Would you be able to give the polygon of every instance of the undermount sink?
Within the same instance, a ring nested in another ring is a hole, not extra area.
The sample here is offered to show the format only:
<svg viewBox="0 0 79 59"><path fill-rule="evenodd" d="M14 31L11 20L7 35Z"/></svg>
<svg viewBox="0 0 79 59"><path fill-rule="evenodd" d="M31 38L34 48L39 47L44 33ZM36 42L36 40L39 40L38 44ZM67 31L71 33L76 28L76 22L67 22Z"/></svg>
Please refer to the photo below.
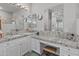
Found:
<svg viewBox="0 0 79 59"><path fill-rule="evenodd" d="M20 35L11 35L15 37L18 36L22 36Z"/></svg>
<svg viewBox="0 0 79 59"><path fill-rule="evenodd" d="M27 33L18 33L18 35L30 35L34 33L29 32L25 32Z"/></svg>
<svg viewBox="0 0 79 59"><path fill-rule="evenodd" d="M18 37L22 35L7 35L3 38L6 39L8 39Z"/></svg>

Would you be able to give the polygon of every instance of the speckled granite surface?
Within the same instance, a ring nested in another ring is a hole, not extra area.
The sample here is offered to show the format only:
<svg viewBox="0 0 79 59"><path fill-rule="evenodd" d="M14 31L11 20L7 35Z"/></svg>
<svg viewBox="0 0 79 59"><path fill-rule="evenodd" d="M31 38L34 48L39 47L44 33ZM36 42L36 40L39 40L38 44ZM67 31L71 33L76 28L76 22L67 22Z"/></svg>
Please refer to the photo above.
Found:
<svg viewBox="0 0 79 59"><path fill-rule="evenodd" d="M77 41L73 41L66 39L58 38L56 37L44 36L39 35L41 36L34 35L30 36L39 40L43 40L44 41L53 43L62 45L67 47L71 47L74 48L79 49L79 42Z"/></svg>
<svg viewBox="0 0 79 59"><path fill-rule="evenodd" d="M33 34L35 33L22 33L24 34L20 34L12 35L6 35L5 37L1 38L0 39L0 43L6 42L9 41L14 40L18 38L25 37Z"/></svg>
<svg viewBox="0 0 79 59"><path fill-rule="evenodd" d="M5 36L4 38L0 39L0 43L12 40L19 38L28 36L29 35L33 38L34 38L48 42L49 42L62 45L74 48L79 49L79 41L74 41L66 39L63 39L58 37L47 35L38 35L40 36L34 35L30 35L35 33L22 33L24 34L17 35L13 35Z"/></svg>

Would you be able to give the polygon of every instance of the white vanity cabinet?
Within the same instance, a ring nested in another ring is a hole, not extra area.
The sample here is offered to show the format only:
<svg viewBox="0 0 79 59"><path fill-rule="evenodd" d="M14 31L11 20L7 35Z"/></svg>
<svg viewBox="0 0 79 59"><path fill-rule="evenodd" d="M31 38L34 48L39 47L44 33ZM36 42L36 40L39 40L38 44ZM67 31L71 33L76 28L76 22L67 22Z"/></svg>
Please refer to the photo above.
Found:
<svg viewBox="0 0 79 59"><path fill-rule="evenodd" d="M18 50L18 52L17 53L22 56L23 55L31 50L30 42L31 44L30 40L31 41L30 37L26 36L28 37L24 37L18 38L14 40L12 41L14 41L13 44L15 44ZM15 52L15 51L14 50L14 52Z"/></svg>
<svg viewBox="0 0 79 59"><path fill-rule="evenodd" d="M20 50L19 45L18 45L14 42L13 41L9 41L9 42L0 43L0 56L19 56L20 54Z"/></svg>
<svg viewBox="0 0 79 59"><path fill-rule="evenodd" d="M17 38L13 40L1 43L0 44L0 56L21 56L30 51L31 51L31 44L30 46L31 41L30 37L20 37L22 38Z"/></svg>
<svg viewBox="0 0 79 59"><path fill-rule="evenodd" d="M32 38L32 50L39 54L40 54L40 41L38 39Z"/></svg>
<svg viewBox="0 0 79 59"><path fill-rule="evenodd" d="M54 43L47 42L40 40L41 43L51 46L58 47L60 49L58 50L59 54L57 55L64 56L79 56L79 49L73 48L67 46L66 48L66 46Z"/></svg>
<svg viewBox="0 0 79 59"><path fill-rule="evenodd" d="M79 56L79 50L74 48L66 47L60 47L60 56Z"/></svg>

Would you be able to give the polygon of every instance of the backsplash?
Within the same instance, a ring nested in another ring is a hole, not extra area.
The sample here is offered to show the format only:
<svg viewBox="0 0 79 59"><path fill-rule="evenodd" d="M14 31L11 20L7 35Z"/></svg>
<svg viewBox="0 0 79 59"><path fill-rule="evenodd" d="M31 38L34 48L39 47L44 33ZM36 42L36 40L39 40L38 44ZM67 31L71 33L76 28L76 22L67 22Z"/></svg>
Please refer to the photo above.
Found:
<svg viewBox="0 0 79 59"><path fill-rule="evenodd" d="M39 31L39 35L44 36L57 37L63 39L67 39L73 41L79 41L79 35L78 35L71 33L65 32L67 33L63 32L59 32L51 31L53 32L49 31L41 31L40 33Z"/></svg>

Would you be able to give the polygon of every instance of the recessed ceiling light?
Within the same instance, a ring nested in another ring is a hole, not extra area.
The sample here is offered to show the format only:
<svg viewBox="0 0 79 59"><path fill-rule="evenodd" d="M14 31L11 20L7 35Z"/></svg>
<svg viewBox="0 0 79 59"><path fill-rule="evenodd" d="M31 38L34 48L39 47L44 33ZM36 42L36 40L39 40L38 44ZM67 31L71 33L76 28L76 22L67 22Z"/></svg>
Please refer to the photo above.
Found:
<svg viewBox="0 0 79 59"><path fill-rule="evenodd" d="M4 8L0 6L0 9L2 9Z"/></svg>

